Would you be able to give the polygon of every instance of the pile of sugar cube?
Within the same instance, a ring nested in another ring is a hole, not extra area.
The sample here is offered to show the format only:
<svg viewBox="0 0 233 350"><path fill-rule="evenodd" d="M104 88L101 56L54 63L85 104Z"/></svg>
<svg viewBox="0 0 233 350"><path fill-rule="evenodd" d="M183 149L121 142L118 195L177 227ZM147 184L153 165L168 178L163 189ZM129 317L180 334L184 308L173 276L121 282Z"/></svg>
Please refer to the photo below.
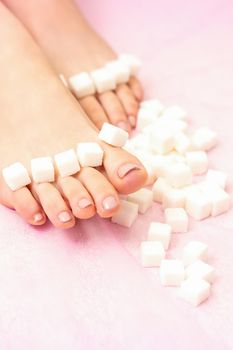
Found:
<svg viewBox="0 0 233 350"><path fill-rule="evenodd" d="M166 251L169 247L172 233L184 233L189 231L189 216L197 220L201 220L212 216L216 216L229 210L230 204L230 197L226 190L227 174L222 171L208 168L208 159L207 152L217 145L217 133L204 126L193 131L189 130L186 110L178 106L165 107L160 101L154 99L141 102L138 116L137 135L128 140L124 148L129 152L138 157L148 172L148 179L147 184L151 189L143 188L121 200L121 206L119 210L112 218L112 222L129 228L137 220L138 213L143 214L152 206L154 201L161 204L164 210L164 223L156 222L151 223L146 241L141 243L141 259L143 267L159 267L159 274L162 285L179 286L179 296L195 305L199 304L209 297L210 291L210 286L214 278L214 268L207 264L207 245L198 241L192 241L183 249L183 256L179 259L166 259ZM195 176L205 174L204 180L198 181Z"/></svg>

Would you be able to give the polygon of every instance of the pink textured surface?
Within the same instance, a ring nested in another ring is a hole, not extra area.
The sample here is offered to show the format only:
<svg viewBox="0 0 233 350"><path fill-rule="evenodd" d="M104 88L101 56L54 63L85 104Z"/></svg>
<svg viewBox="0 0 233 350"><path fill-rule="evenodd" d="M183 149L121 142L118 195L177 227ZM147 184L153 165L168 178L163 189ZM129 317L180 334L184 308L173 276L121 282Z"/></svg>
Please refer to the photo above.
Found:
<svg viewBox="0 0 233 350"><path fill-rule="evenodd" d="M202 222L192 222L190 233L175 236L169 256L178 256L183 245L191 239L197 239L209 244L210 261L217 269L217 280L213 286L211 299L197 309L176 298L174 289L161 287L156 272L143 269L138 261L138 247L147 230L150 219L162 219L162 210L155 204L153 209L139 219L138 223L130 231L96 218L87 222L81 221L74 230L64 232L57 230L48 225L43 230L36 230L26 225L14 212L4 208L0 208L0 348L6 350L43 350L52 349L61 350L88 349L128 350L155 349L200 349L225 350L233 348L233 210L222 216ZM233 2L225 0L188 1L182 0L170 1L166 0L152 1L129 0L107 1L79 0L80 5L93 24L119 52L133 52L142 58L144 64L141 75L148 97L156 96L167 104L174 103L187 107L194 125L209 125L218 132L220 144L210 155L212 166L227 171L231 176L228 189L232 194L233 163L232 158L233 142L232 129L233 105L232 101L233 83Z"/></svg>

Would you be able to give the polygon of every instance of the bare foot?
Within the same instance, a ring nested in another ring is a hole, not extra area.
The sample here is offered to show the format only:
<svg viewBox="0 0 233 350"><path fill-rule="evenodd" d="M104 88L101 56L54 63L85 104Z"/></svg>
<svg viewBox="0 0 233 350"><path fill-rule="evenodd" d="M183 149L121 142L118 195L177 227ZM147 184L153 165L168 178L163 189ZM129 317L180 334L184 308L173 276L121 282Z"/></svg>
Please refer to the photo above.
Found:
<svg viewBox="0 0 233 350"><path fill-rule="evenodd" d="M14 192L9 189L0 175L0 203L15 209L27 222L36 225L44 224L47 215L54 226L64 228L72 227L75 223L75 218L89 218L97 212L101 217L110 217L118 209L119 203L117 191L124 193L131 192L141 187L145 181L146 175L144 168L136 158L121 149L115 148L99 141L96 129L90 122L71 93L62 84L47 62L40 50L26 31L11 13L0 3L0 45L1 49L0 62L0 102L1 118L0 141L0 169L13 163L19 161L29 169L30 160L34 157L52 155L70 148L74 148L78 142L89 141L99 142L105 151L104 162L104 167L107 177L96 169L88 167L81 170L77 175L61 178L57 174L55 183L33 184L29 187L25 187Z"/></svg>
<svg viewBox="0 0 233 350"><path fill-rule="evenodd" d="M32 34L54 65L58 73L63 73L66 78L83 71L91 71L103 66L107 62L116 59L116 54L98 34L94 31L83 17L73 0L33 0L21 2L17 0L3 0L14 13L25 25ZM135 127L139 101L143 98L143 91L140 82L133 76L127 84L119 84L114 92L106 92L95 96L91 96L80 99L80 103L90 118L99 129L102 126L103 122L108 121L129 131Z"/></svg>

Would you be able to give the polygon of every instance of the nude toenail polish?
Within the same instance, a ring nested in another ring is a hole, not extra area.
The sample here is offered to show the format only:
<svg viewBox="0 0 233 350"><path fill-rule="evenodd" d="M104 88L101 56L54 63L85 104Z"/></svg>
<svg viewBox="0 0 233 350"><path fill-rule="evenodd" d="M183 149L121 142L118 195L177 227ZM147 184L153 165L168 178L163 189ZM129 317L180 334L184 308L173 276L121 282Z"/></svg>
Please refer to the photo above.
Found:
<svg viewBox="0 0 233 350"><path fill-rule="evenodd" d="M133 116L129 116L128 119L131 126L134 127L136 126L136 118Z"/></svg>
<svg viewBox="0 0 233 350"><path fill-rule="evenodd" d="M129 130L127 123L123 121L121 121L117 123L117 126L122 129L128 132L128 128Z"/></svg>
<svg viewBox="0 0 233 350"><path fill-rule="evenodd" d="M104 209L107 210L111 210L117 207L118 205L118 203L115 197L114 196L111 196L107 197L104 199L102 204Z"/></svg>
<svg viewBox="0 0 233 350"><path fill-rule="evenodd" d="M43 220L44 218L43 214L41 213L36 213L33 218L34 223L37 223Z"/></svg>
<svg viewBox="0 0 233 350"><path fill-rule="evenodd" d="M68 222L72 220L72 217L70 213L66 211L62 211L64 212L59 213L58 217L60 222L64 223Z"/></svg>
<svg viewBox="0 0 233 350"><path fill-rule="evenodd" d="M135 170L139 170L141 169L140 166L137 165L132 163L128 163L123 165L118 169L118 174L120 178L122 178L126 176L130 171Z"/></svg>
<svg viewBox="0 0 233 350"><path fill-rule="evenodd" d="M93 203L90 199L86 198L82 198L84 199L81 199L78 203L79 208L83 209L88 207L89 206L93 205Z"/></svg>

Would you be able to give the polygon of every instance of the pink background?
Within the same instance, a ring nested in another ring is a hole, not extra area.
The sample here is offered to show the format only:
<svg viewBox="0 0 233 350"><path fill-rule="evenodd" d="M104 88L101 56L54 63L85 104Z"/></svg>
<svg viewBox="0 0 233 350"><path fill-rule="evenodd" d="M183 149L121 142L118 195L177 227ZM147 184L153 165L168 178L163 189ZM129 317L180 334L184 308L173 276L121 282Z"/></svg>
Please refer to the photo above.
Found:
<svg viewBox="0 0 233 350"><path fill-rule="evenodd" d="M118 227L98 218L86 222L80 221L75 229L65 232L57 230L48 225L43 230L37 230L25 224L14 212L0 207L0 348L6 350L41 350L54 349L58 350L91 349L125 350L160 349L200 349L225 350L233 348L233 221L232 210L222 216L200 222L191 222L191 231L183 235L174 235L170 256L178 257L184 244L191 239L197 239L209 244L209 260L216 268L217 278L212 290L212 297L202 306L195 308L176 297L174 289L161 287L155 271L141 268L138 257L138 247L147 230L150 220L162 219L162 210L155 204L153 209L139 219L137 224L130 230ZM231 174L228 189L232 193L233 164L232 160L233 140L232 134L233 100L233 2L225 0L172 1L164 0L152 1L129 0L107 1L79 0L80 6L93 24L119 52L131 52L141 57L144 63L141 76L148 97L157 97L167 104L175 103L187 107L194 125L207 125L217 131L219 136L219 146L210 153L211 165Z"/></svg>

